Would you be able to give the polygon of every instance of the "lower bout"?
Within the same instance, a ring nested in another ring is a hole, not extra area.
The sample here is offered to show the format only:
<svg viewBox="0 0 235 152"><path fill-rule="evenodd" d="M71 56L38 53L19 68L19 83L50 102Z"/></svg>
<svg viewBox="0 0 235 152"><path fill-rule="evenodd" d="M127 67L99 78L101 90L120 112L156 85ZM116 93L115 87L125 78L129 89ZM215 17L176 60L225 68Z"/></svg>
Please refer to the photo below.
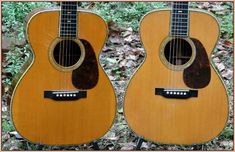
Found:
<svg viewBox="0 0 235 152"><path fill-rule="evenodd" d="M79 100L70 102L77 102L78 104L75 104L67 105L63 103L58 103L54 106L47 104L41 105L37 103L31 105L35 105L35 107L30 107L29 104L25 104L28 102L21 103L14 101L12 108L12 118L14 126L21 136L27 140L36 143L44 144L49 145L71 145L87 143L99 138L103 136L109 129L112 125L115 115L115 100L111 101L110 102L107 98L105 102L102 103L97 101L92 102L92 104L83 105L79 105ZM40 103L53 102L55 101L41 101ZM84 102L90 103L89 101L80 101L80 102ZM20 107L17 105L22 104ZM102 110L101 106L104 106ZM97 106L98 103L100 106Z"/></svg>
<svg viewBox="0 0 235 152"><path fill-rule="evenodd" d="M140 98L134 98L126 100L125 103L124 110L127 122L130 127L135 133L144 138L158 143L169 144L183 144L187 145L203 143L207 142L211 140L220 134L224 128L226 124L228 116L228 107L226 99L222 101L215 101L207 102L207 104L193 104L200 101L181 101L159 100L163 98L160 97L156 100L152 101L150 96L148 96L148 101L147 99L140 101Z"/></svg>

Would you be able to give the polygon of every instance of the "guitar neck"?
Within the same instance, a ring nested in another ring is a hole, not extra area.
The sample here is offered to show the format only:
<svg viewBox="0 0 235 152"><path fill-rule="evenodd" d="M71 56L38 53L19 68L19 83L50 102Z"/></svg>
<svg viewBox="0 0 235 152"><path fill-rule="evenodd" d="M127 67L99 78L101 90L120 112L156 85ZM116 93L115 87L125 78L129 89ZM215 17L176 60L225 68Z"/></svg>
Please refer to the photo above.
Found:
<svg viewBox="0 0 235 152"><path fill-rule="evenodd" d="M61 2L60 20L60 37L65 38L76 38L77 34L77 2Z"/></svg>
<svg viewBox="0 0 235 152"><path fill-rule="evenodd" d="M188 2L173 2L172 6L171 17L171 26L170 35L173 36L188 36L189 16L188 6Z"/></svg>

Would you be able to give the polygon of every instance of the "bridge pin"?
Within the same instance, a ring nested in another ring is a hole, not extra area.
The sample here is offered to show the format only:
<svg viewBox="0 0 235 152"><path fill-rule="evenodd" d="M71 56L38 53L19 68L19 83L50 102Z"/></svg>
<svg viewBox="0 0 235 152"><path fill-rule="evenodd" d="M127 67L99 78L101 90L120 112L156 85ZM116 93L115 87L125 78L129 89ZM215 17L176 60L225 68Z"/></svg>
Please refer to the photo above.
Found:
<svg viewBox="0 0 235 152"><path fill-rule="evenodd" d="M186 95L186 92L182 93L185 95Z"/></svg>
<svg viewBox="0 0 235 152"><path fill-rule="evenodd" d="M176 92L174 92L174 95L176 95Z"/></svg>
<svg viewBox="0 0 235 152"><path fill-rule="evenodd" d="M183 92L180 92L180 95L183 95Z"/></svg>
<svg viewBox="0 0 235 152"><path fill-rule="evenodd" d="M76 95L77 94L73 94L74 98Z"/></svg>
<svg viewBox="0 0 235 152"><path fill-rule="evenodd" d="M74 94L70 94L70 97L74 96L72 95Z"/></svg>
<svg viewBox="0 0 235 152"><path fill-rule="evenodd" d="M177 96L178 95L181 93L177 92Z"/></svg>
<svg viewBox="0 0 235 152"><path fill-rule="evenodd" d="M169 94L169 91L167 91L166 94Z"/></svg>
<svg viewBox="0 0 235 152"><path fill-rule="evenodd" d="M56 97L60 96L58 95L60 94L56 94Z"/></svg>
<svg viewBox="0 0 235 152"><path fill-rule="evenodd" d="M170 94L173 94L171 91Z"/></svg>
<svg viewBox="0 0 235 152"><path fill-rule="evenodd" d="M60 94L60 97L62 97L62 94Z"/></svg>
<svg viewBox="0 0 235 152"><path fill-rule="evenodd" d="M69 94L67 94L67 97L69 97Z"/></svg>

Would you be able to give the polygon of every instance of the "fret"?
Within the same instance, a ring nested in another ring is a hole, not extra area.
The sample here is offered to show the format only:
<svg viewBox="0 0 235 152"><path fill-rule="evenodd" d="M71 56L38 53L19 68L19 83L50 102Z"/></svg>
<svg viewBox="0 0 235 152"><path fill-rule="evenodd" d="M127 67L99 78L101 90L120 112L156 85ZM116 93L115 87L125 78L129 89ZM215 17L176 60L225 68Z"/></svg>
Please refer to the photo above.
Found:
<svg viewBox="0 0 235 152"><path fill-rule="evenodd" d="M61 30L60 33L60 35L76 35L78 33L74 32L69 32L66 30Z"/></svg>
<svg viewBox="0 0 235 152"><path fill-rule="evenodd" d="M187 33L187 29L171 29L171 32L178 33Z"/></svg>
<svg viewBox="0 0 235 152"><path fill-rule="evenodd" d="M59 26L64 27L76 27L77 26L76 23L72 24L68 23L69 24L64 23Z"/></svg>
<svg viewBox="0 0 235 152"><path fill-rule="evenodd" d="M188 15L188 13L176 12L174 12L170 14L174 15Z"/></svg>
<svg viewBox="0 0 235 152"><path fill-rule="evenodd" d="M65 31L70 33L74 31L75 29L76 31L76 27L61 27L60 31Z"/></svg>
<svg viewBox="0 0 235 152"><path fill-rule="evenodd" d="M67 19L74 21L78 20L76 19L78 18L74 18L78 16L73 16L75 17L67 18L62 17L62 20L69 20Z"/></svg>
<svg viewBox="0 0 235 152"><path fill-rule="evenodd" d="M178 10L173 10L173 13L184 14L188 14L188 10L176 9Z"/></svg>
<svg viewBox="0 0 235 152"><path fill-rule="evenodd" d="M77 25L77 23L75 22L65 22L60 24L62 25L60 26L62 26L74 25L72 26Z"/></svg>
<svg viewBox="0 0 235 152"><path fill-rule="evenodd" d="M171 21L171 25L183 25L187 26L188 22L187 18L186 20L185 18L183 22L182 19L174 19L174 21Z"/></svg>
<svg viewBox="0 0 235 152"><path fill-rule="evenodd" d="M75 32L71 32L73 31L69 32L65 30L61 30L60 32L62 32L59 34L66 35L73 35L76 34L74 35L78 34Z"/></svg>
<svg viewBox="0 0 235 152"><path fill-rule="evenodd" d="M173 22L172 21L171 26L186 26L187 27L188 26L188 22L184 22L176 23L178 22Z"/></svg>
<svg viewBox="0 0 235 152"><path fill-rule="evenodd" d="M175 33L171 34L175 36L173 37L178 37L176 36L181 37L186 37L187 36L185 32L185 34L173 34Z"/></svg>
<svg viewBox="0 0 235 152"><path fill-rule="evenodd" d="M72 14L63 14L60 16L64 18L69 17L73 17L77 15L76 13Z"/></svg>
<svg viewBox="0 0 235 152"><path fill-rule="evenodd" d="M76 33L73 33L61 32L60 35L61 36L63 37L64 36L76 37Z"/></svg>
<svg viewBox="0 0 235 152"><path fill-rule="evenodd" d="M188 2L173 2L173 7L188 7Z"/></svg>
<svg viewBox="0 0 235 152"><path fill-rule="evenodd" d="M183 18L177 17L179 18L173 18L172 21L175 22L183 22L187 23L188 21L188 19L187 18Z"/></svg>
<svg viewBox="0 0 235 152"><path fill-rule="evenodd" d="M187 26L176 25L172 25L171 28L174 29L187 29L189 27Z"/></svg>
<svg viewBox="0 0 235 152"><path fill-rule="evenodd" d="M172 17L175 18L179 18L188 19L188 16L186 15L174 15L173 13Z"/></svg>
<svg viewBox="0 0 235 152"><path fill-rule="evenodd" d="M63 23L64 22L70 21L76 23L77 19L74 17L78 17L76 16L70 18L66 18L62 17L61 19Z"/></svg>
<svg viewBox="0 0 235 152"><path fill-rule="evenodd" d="M61 21L61 25L64 24L76 24L78 22L76 20L66 19L67 20L64 19L62 20Z"/></svg>
<svg viewBox="0 0 235 152"><path fill-rule="evenodd" d="M174 4L179 5L188 5L188 2L173 2L173 5L176 5Z"/></svg>

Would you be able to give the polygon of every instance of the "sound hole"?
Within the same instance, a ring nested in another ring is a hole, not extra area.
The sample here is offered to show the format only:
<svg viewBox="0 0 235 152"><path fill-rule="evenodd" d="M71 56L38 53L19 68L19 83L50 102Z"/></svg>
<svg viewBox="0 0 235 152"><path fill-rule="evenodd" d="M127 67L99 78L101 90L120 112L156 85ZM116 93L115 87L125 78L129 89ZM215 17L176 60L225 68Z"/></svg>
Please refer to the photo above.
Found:
<svg viewBox="0 0 235 152"><path fill-rule="evenodd" d="M56 44L56 45L54 49L53 56L55 60L57 63L58 64L64 67L68 67L72 66L77 63L81 56L81 51L80 47L75 41L71 40L63 40Z"/></svg>
<svg viewBox="0 0 235 152"><path fill-rule="evenodd" d="M165 57L169 63L173 64L174 65L183 65L187 63L190 59L192 55L192 48L190 44L185 40L180 38L175 38L171 40L169 40L164 49L164 53Z"/></svg>

